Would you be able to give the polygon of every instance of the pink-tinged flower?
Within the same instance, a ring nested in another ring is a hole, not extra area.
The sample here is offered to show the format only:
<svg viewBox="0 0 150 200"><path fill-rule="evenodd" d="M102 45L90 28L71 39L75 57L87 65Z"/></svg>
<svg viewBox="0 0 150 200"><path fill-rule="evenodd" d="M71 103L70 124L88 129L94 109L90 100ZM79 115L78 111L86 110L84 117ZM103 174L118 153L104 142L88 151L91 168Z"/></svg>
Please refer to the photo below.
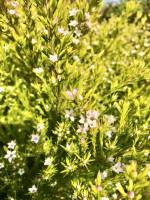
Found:
<svg viewBox="0 0 150 200"><path fill-rule="evenodd" d="M129 191L131 192L128 192L128 196L131 200L132 199L136 196L135 195L133 191Z"/></svg>
<svg viewBox="0 0 150 200"><path fill-rule="evenodd" d="M39 135L35 134L32 134L31 139L31 141L35 143L36 145L39 141Z"/></svg>
<svg viewBox="0 0 150 200"><path fill-rule="evenodd" d="M124 170L123 169L124 164L120 162L116 163L113 167L112 165L112 170L118 174L121 173L123 173Z"/></svg>
<svg viewBox="0 0 150 200"><path fill-rule="evenodd" d="M76 120L75 119L74 116L74 112L71 108L71 110L67 110L65 116L65 118L70 119L72 121Z"/></svg>
<svg viewBox="0 0 150 200"><path fill-rule="evenodd" d="M96 120L93 120L87 119L87 122L90 128L96 128L97 127L97 123Z"/></svg>
<svg viewBox="0 0 150 200"><path fill-rule="evenodd" d="M29 193L36 193L37 192L37 188L34 184L31 188L28 188Z"/></svg>
<svg viewBox="0 0 150 200"><path fill-rule="evenodd" d="M86 114L87 118L88 118L92 120L93 119L97 119L99 115L99 112L94 110L93 112L93 110L89 110L89 112L88 110Z"/></svg>
<svg viewBox="0 0 150 200"><path fill-rule="evenodd" d="M8 143L8 149L12 149L13 150L15 148L16 144L16 142L14 141L12 141Z"/></svg>
<svg viewBox="0 0 150 200"><path fill-rule="evenodd" d="M3 157L9 160L8 161L11 163L13 159L17 158L16 157L16 153L17 152L13 151L8 150L6 155Z"/></svg>
<svg viewBox="0 0 150 200"><path fill-rule="evenodd" d="M86 121L85 117L82 115L80 117L79 123L84 124Z"/></svg>
<svg viewBox="0 0 150 200"><path fill-rule="evenodd" d="M69 16L71 17L76 15L79 11L78 9L73 8L73 9L69 11Z"/></svg>
<svg viewBox="0 0 150 200"><path fill-rule="evenodd" d="M51 55L49 56L49 60L54 63L58 61L58 55L56 54Z"/></svg>
<svg viewBox="0 0 150 200"><path fill-rule="evenodd" d="M78 91L76 88L71 91L68 90L67 92L66 90L66 94L69 98L70 96L70 99L74 100L77 95Z"/></svg>
<svg viewBox="0 0 150 200"><path fill-rule="evenodd" d="M68 30L64 30L64 28L60 28L62 27L58 28L58 33L59 33L65 36L69 33Z"/></svg>
<svg viewBox="0 0 150 200"><path fill-rule="evenodd" d="M77 131L79 133L87 133L87 132L89 129L88 124L86 122L84 125L80 125Z"/></svg>
<svg viewBox="0 0 150 200"><path fill-rule="evenodd" d="M96 188L98 192L102 191L102 186L98 185L97 184Z"/></svg>

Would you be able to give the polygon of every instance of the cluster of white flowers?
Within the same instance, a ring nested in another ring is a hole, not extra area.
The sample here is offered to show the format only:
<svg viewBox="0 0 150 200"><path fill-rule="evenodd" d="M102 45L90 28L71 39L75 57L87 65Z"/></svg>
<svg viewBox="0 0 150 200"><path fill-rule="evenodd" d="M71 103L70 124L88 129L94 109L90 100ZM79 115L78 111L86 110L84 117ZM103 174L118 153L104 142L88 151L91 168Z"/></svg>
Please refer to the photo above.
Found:
<svg viewBox="0 0 150 200"><path fill-rule="evenodd" d="M16 156L16 151L14 149L16 145L16 142L14 141L12 141L8 143L8 149L6 155L3 157L9 160L8 161L11 163L14 158L15 160Z"/></svg>
<svg viewBox="0 0 150 200"><path fill-rule="evenodd" d="M81 115L80 118L79 123L80 123L79 127L77 131L79 133L87 133L87 131L91 128L96 128L97 126L97 121L99 114L98 112L94 110L94 111L92 110L90 110L86 112L86 116Z"/></svg>

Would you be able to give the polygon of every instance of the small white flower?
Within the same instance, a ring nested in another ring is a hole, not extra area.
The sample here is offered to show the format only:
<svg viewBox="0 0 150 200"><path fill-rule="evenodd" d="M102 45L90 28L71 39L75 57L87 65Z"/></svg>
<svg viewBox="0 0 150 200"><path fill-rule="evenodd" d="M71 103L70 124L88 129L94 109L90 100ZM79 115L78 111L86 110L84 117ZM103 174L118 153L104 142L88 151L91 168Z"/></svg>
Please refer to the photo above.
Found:
<svg viewBox="0 0 150 200"><path fill-rule="evenodd" d="M69 24L69 26L76 27L78 24L79 23L75 20L71 20Z"/></svg>
<svg viewBox="0 0 150 200"><path fill-rule="evenodd" d="M65 31L64 28L60 28L62 27L58 28L58 32L63 35L65 36L69 33L66 29Z"/></svg>
<svg viewBox="0 0 150 200"><path fill-rule="evenodd" d="M147 175L148 175L149 178L150 176L150 172L149 170Z"/></svg>
<svg viewBox="0 0 150 200"><path fill-rule="evenodd" d="M16 142L14 141L12 141L8 143L8 149L12 149L13 150L15 148L16 144Z"/></svg>
<svg viewBox="0 0 150 200"><path fill-rule="evenodd" d="M34 45L36 42L37 41L33 38L32 37L31 43Z"/></svg>
<svg viewBox="0 0 150 200"><path fill-rule="evenodd" d="M37 126L37 132L41 132L45 127L44 123L38 123Z"/></svg>
<svg viewBox="0 0 150 200"><path fill-rule="evenodd" d="M139 51L139 56L143 57L145 54L145 52L141 51L140 53Z"/></svg>
<svg viewBox="0 0 150 200"><path fill-rule="evenodd" d="M10 2L11 6L15 7L13 8L17 7L18 3L19 2L12 1L14 2Z"/></svg>
<svg viewBox="0 0 150 200"><path fill-rule="evenodd" d="M118 174L121 173L123 173L123 163L120 162L116 163L113 167L112 165L112 170Z"/></svg>
<svg viewBox="0 0 150 200"><path fill-rule="evenodd" d="M38 74L40 74L44 72L43 68L39 67L37 69L36 67L33 71Z"/></svg>
<svg viewBox="0 0 150 200"><path fill-rule="evenodd" d="M39 141L39 135L35 134L32 134L31 139L31 141L35 143L36 145Z"/></svg>
<svg viewBox="0 0 150 200"><path fill-rule="evenodd" d="M29 193L36 193L37 192L37 188L34 184L31 188L28 188Z"/></svg>
<svg viewBox="0 0 150 200"><path fill-rule="evenodd" d="M44 164L46 166L50 166L52 163L52 158L46 158Z"/></svg>
<svg viewBox="0 0 150 200"><path fill-rule="evenodd" d="M87 122L90 128L96 128L97 126L96 120L87 119Z"/></svg>
<svg viewBox="0 0 150 200"><path fill-rule="evenodd" d="M0 93L4 92L4 88L2 87L0 87Z"/></svg>
<svg viewBox="0 0 150 200"><path fill-rule="evenodd" d="M4 162L0 163L0 169L4 168L4 163L2 163Z"/></svg>
<svg viewBox="0 0 150 200"><path fill-rule="evenodd" d="M110 130L106 132L106 136L110 139L112 136L112 130Z"/></svg>
<svg viewBox="0 0 150 200"><path fill-rule="evenodd" d="M3 157L9 160L8 161L11 163L14 158L16 158L16 153L17 152L8 150L6 155Z"/></svg>
<svg viewBox="0 0 150 200"><path fill-rule="evenodd" d="M106 177L107 179L108 174L106 170L101 173L101 175L103 181Z"/></svg>
<svg viewBox="0 0 150 200"><path fill-rule="evenodd" d="M112 115L106 115L106 119L109 124L113 124L116 120L116 118Z"/></svg>
<svg viewBox="0 0 150 200"><path fill-rule="evenodd" d="M12 15L16 15L16 11L12 9L10 9L9 11L8 9L8 14Z"/></svg>
<svg viewBox="0 0 150 200"><path fill-rule="evenodd" d="M70 10L69 13L70 18L71 17L76 15L79 11L80 10L73 8L75 9Z"/></svg>
<svg viewBox="0 0 150 200"><path fill-rule="evenodd" d="M79 39L73 37L72 41L74 45L75 43L75 45L79 44Z"/></svg>
<svg viewBox="0 0 150 200"><path fill-rule="evenodd" d="M109 157L106 159L110 162L113 162L114 160L114 158L113 157Z"/></svg>
<svg viewBox="0 0 150 200"><path fill-rule="evenodd" d="M90 15L89 12L86 12L85 15L86 20L89 20L90 19Z"/></svg>
<svg viewBox="0 0 150 200"><path fill-rule="evenodd" d="M84 124L86 121L85 117L82 115L80 117L79 123Z"/></svg>
<svg viewBox="0 0 150 200"><path fill-rule="evenodd" d="M22 169L22 168L18 170L18 174L22 176L25 172L24 169Z"/></svg>
<svg viewBox="0 0 150 200"><path fill-rule="evenodd" d="M51 55L49 56L49 60L54 63L58 61L58 55L56 54Z"/></svg>
<svg viewBox="0 0 150 200"><path fill-rule="evenodd" d="M116 193L115 193L112 195L113 199L117 199L117 197L118 197Z"/></svg>
<svg viewBox="0 0 150 200"><path fill-rule="evenodd" d="M109 198L107 197L101 197L101 200L109 200Z"/></svg>
<svg viewBox="0 0 150 200"><path fill-rule="evenodd" d="M74 116L74 112L71 108L71 110L67 110L65 116L65 118L70 119L72 121L76 120L75 119Z"/></svg>

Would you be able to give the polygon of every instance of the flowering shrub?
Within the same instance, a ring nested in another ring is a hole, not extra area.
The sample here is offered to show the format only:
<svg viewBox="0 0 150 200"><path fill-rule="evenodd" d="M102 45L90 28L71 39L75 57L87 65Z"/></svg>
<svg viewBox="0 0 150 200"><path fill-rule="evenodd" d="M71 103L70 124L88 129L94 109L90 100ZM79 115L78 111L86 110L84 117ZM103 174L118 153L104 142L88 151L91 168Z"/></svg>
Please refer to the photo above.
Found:
<svg viewBox="0 0 150 200"><path fill-rule="evenodd" d="M149 66L150 56L150 19L142 2L134 0L125 1L118 5L107 7L99 0L79 0L75 1L67 0L19 0L15 1L7 0L1 0L0 9L0 141L0 199L5 200L58 200L62 199L91 200L106 200L121 199L150 200L150 138L149 127L150 117L149 113L150 107L150 98L149 94L150 88L150 70Z"/></svg>

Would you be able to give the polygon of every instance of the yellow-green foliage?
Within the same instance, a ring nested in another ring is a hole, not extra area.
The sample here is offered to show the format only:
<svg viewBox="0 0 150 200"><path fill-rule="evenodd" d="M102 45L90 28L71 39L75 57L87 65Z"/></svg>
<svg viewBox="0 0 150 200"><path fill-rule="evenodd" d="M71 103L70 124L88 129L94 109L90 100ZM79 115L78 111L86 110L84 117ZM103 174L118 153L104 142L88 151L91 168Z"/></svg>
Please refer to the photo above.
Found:
<svg viewBox="0 0 150 200"><path fill-rule="evenodd" d="M150 16L147 11L148 5L146 1L130 0L115 4L109 4L96 0L79 0L75 1L67 0L0 0L0 7L0 199L5 200L61 200L86 200L141 199L150 200L150 135L149 130L150 114Z"/></svg>

